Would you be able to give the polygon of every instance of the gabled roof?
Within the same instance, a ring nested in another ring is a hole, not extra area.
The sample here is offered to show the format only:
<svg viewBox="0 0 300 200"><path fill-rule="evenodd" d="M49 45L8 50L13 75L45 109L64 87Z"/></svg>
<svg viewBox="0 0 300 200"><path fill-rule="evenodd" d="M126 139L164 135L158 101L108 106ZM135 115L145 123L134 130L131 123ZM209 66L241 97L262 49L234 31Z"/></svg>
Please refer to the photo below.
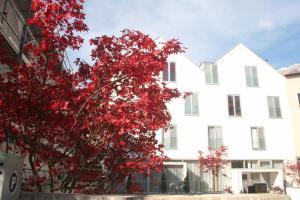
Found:
<svg viewBox="0 0 300 200"><path fill-rule="evenodd" d="M217 59L216 63L229 54L234 50L237 48L240 48L241 47L245 49L250 53L259 59L272 69L276 72L278 73L278 71L271 65L267 61L263 59L259 56L253 51L247 47L247 46L242 43L238 43L238 44L233 47L233 48L228 51L222 56L218 59Z"/></svg>

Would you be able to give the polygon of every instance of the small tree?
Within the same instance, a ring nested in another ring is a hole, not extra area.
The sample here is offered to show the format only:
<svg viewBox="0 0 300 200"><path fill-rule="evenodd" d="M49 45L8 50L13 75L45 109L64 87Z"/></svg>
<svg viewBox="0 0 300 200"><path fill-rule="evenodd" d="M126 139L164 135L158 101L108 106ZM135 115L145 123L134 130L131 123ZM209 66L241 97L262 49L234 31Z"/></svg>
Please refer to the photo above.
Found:
<svg viewBox="0 0 300 200"><path fill-rule="evenodd" d="M161 193L166 193L167 191L167 182L166 177L164 171L162 171L161 180L160 189Z"/></svg>
<svg viewBox="0 0 300 200"><path fill-rule="evenodd" d="M289 162L286 166L286 174L290 179L291 177L291 180L297 184L298 187L300 184L300 164L299 162L295 163Z"/></svg>
<svg viewBox="0 0 300 200"><path fill-rule="evenodd" d="M212 175L212 190L215 191L216 191L216 181L219 176L222 175L226 176L225 172L224 174L224 169L226 165L227 162L223 158L227 156L227 148L226 146L222 146L218 149L214 150L210 149L208 154L205 157L201 151L199 152L200 154L199 159L198 161L200 169L204 171L205 172L210 172Z"/></svg>
<svg viewBox="0 0 300 200"><path fill-rule="evenodd" d="M186 176L184 179L183 185L183 189L185 193L189 193L190 191L190 186L189 175L187 171Z"/></svg>

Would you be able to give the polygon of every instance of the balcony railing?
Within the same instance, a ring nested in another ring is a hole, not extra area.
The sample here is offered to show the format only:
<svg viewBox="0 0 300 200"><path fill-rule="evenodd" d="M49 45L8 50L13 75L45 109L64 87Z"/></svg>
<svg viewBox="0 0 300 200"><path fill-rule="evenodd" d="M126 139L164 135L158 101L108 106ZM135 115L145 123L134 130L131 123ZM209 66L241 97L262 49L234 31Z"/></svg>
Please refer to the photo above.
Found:
<svg viewBox="0 0 300 200"><path fill-rule="evenodd" d="M20 52L20 48L21 40L23 32L23 28L26 22L26 21L12 0L4 0L6 1L1 1L0 6L0 30L2 34L16 53L17 54ZM32 33L29 29L27 32L26 39L25 43L32 41L34 41L34 38ZM28 58L29 55L24 55Z"/></svg>
<svg viewBox="0 0 300 200"><path fill-rule="evenodd" d="M20 53L20 49L22 37L24 26L26 23L26 21L24 17L18 9L14 2L11 0L0 0L0 31L17 55ZM37 41L29 27L26 32L26 34L24 44L28 43L33 42L33 44L38 45ZM62 60L61 64L63 68L67 69L71 69L71 65L67 55L64 51L64 57ZM24 52L24 55L22 56L25 61L29 62L33 59L32 58L28 53Z"/></svg>

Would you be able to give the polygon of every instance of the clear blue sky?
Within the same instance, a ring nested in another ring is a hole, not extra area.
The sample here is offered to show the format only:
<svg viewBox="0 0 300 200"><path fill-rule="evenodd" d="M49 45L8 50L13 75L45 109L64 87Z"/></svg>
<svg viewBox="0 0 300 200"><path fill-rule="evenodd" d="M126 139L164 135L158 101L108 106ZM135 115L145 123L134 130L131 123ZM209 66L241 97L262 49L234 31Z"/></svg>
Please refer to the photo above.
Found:
<svg viewBox="0 0 300 200"><path fill-rule="evenodd" d="M214 61L238 43L242 42L261 57L268 60L271 65L275 68L285 67L295 63L300 63L300 0L86 0L85 6L86 18L90 31L82 36L87 40L92 37L103 35L119 35L122 29L127 28L141 31L155 38L159 36L166 39L176 38L180 40L187 49L186 56L196 63L203 61ZM82 57L89 61L90 48L87 42L84 47L78 52L69 52L71 59L78 57Z"/></svg>

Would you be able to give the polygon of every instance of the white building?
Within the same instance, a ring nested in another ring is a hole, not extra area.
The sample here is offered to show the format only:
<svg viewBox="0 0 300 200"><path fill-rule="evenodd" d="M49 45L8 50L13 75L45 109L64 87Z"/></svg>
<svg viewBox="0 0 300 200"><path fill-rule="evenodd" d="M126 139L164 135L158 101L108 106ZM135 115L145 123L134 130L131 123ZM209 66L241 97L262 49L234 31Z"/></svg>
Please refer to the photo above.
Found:
<svg viewBox="0 0 300 200"><path fill-rule="evenodd" d="M225 187L231 187L234 193L261 191L268 190L274 186L284 187L284 179L283 170L284 162L295 159L295 149L293 139L291 121L289 111L285 78L276 71L266 62L242 44L237 45L214 63L202 63L199 67L181 54L173 55L168 58L168 69L164 71L162 78L171 87L176 87L181 91L192 92L191 96L174 100L170 103L169 108L172 118L172 124L174 128L170 130L170 134L160 131L157 136L159 141L165 145L165 153L171 160L165 163L165 172L168 185L168 192L174 192L182 190L182 182L188 172L191 184L190 188L192 193L211 191L211 176L200 171L197 162L200 150L207 153L209 147L214 148L224 145L228 147L228 155L226 159L230 161L227 170L227 177L221 177L217 189L222 192ZM148 183L144 183L145 191L152 192L159 190L148 177Z"/></svg>

